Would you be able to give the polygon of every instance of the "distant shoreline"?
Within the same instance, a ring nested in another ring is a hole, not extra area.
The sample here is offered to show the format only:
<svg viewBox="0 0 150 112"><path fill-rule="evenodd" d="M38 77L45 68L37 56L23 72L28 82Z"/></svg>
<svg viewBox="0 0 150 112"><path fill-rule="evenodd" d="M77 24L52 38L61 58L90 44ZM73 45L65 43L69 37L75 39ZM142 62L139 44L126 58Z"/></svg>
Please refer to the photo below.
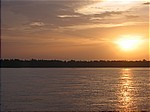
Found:
<svg viewBox="0 0 150 112"><path fill-rule="evenodd" d="M141 61L109 61L104 60L88 61L78 61L72 60L68 61L56 60L35 60L37 59L27 60L11 59L2 59L0 60L1 64L1 68L134 68L136 67L141 68L150 67L150 61L143 60Z"/></svg>
<svg viewBox="0 0 150 112"><path fill-rule="evenodd" d="M0 67L1 68L57 68L55 69L60 68L150 68L150 67Z"/></svg>

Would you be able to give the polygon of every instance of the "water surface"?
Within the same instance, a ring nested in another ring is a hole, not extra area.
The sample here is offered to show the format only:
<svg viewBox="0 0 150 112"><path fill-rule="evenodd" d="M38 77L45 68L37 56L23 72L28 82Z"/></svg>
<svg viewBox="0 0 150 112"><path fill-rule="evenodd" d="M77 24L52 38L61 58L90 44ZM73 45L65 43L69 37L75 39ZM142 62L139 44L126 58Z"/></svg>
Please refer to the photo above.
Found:
<svg viewBox="0 0 150 112"><path fill-rule="evenodd" d="M1 103L3 111L63 111L99 111L97 110L104 111L150 111L150 68L129 68L131 69L123 68L1 68Z"/></svg>

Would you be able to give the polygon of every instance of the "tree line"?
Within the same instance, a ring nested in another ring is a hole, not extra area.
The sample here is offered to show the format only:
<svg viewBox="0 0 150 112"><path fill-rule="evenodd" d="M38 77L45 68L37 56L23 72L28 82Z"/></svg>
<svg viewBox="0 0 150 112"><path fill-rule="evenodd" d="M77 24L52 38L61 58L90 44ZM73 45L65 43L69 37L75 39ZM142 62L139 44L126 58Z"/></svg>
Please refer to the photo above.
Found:
<svg viewBox="0 0 150 112"><path fill-rule="evenodd" d="M112 61L106 60L102 60L86 61L81 61L71 60L67 61L59 60L40 60L34 59L28 60L12 59L2 59L0 60L1 64L1 68L24 68L29 67L38 68L38 67L40 68L45 67L56 68L61 67L59 68L63 67L61 68L70 67L149 67L150 65L150 61L143 60L139 61L125 61L127 60L119 61L114 60Z"/></svg>

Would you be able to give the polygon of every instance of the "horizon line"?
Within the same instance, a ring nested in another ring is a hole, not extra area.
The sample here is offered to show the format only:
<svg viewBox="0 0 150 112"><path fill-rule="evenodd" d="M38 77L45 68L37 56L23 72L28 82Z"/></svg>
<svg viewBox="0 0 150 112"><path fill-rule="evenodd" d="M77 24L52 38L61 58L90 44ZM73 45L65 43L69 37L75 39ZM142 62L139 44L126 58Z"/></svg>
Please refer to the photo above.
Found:
<svg viewBox="0 0 150 112"><path fill-rule="evenodd" d="M95 59L87 60L83 60L79 59L81 60L77 59L65 59L67 60L63 59L38 59L36 58L26 59L12 58L0 58L0 60L14 60L27 61L37 60L38 62L38 60L47 61L150 61L150 60L142 59L136 60L132 60L120 59L116 60L118 59L109 59L111 60L107 59Z"/></svg>

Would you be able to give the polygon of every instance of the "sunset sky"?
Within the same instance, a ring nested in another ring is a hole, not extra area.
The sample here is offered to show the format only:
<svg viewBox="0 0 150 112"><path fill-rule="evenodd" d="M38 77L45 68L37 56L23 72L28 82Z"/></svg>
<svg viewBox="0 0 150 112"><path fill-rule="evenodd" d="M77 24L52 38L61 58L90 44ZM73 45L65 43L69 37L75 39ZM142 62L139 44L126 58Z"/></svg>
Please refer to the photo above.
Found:
<svg viewBox="0 0 150 112"><path fill-rule="evenodd" d="M2 58L9 58L30 59L34 58L39 59L56 59L69 60L73 59L78 60L99 60L103 59L108 60L140 60L145 59L149 60L150 56L149 55L149 6L150 2L147 0L100 0L85 0L87 1L79 0L14 0L2 0L1 7L1 39L2 47L1 45L2 52L1 54Z"/></svg>

